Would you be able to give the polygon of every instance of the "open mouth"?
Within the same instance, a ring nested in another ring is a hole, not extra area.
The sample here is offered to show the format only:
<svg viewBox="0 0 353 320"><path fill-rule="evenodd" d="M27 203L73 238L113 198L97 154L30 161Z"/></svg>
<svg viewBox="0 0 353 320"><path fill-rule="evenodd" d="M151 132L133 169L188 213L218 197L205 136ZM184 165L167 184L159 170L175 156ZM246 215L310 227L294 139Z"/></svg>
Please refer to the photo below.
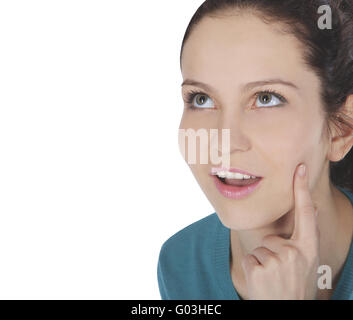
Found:
<svg viewBox="0 0 353 320"><path fill-rule="evenodd" d="M227 178L223 178L216 175L217 178L223 183L228 185L239 186L239 187L244 186L248 186L252 184L256 183L262 179L260 177L245 179L236 179L230 178L232 179Z"/></svg>
<svg viewBox="0 0 353 320"><path fill-rule="evenodd" d="M241 199L247 197L257 189L259 188L259 185L263 177L254 176L252 175L242 174L238 172L221 171L211 173L216 187L221 194L225 197L233 199Z"/></svg>

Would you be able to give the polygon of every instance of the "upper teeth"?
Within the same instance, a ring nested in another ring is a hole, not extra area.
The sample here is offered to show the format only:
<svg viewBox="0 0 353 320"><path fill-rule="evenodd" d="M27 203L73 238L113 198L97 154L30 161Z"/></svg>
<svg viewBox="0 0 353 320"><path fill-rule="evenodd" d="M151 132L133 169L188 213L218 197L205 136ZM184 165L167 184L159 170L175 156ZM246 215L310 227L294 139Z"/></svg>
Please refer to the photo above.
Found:
<svg viewBox="0 0 353 320"><path fill-rule="evenodd" d="M218 177L222 178L233 179L245 179L256 178L256 176L252 176L246 175L240 173L225 171L220 171L216 173Z"/></svg>

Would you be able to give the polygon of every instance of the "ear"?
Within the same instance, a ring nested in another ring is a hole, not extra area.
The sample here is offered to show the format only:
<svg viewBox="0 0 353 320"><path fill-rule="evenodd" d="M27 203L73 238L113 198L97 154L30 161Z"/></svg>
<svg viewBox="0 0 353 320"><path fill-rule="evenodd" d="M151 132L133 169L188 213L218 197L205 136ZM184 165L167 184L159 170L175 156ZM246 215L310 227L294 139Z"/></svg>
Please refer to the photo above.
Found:
<svg viewBox="0 0 353 320"><path fill-rule="evenodd" d="M353 93L347 97L345 104L342 108L342 110L336 121L336 124L330 123L330 130L331 134L330 141L330 149L328 155L328 159L333 162L337 162L343 159L346 155L351 149L353 145ZM350 124L350 126L346 125L340 121L344 120Z"/></svg>

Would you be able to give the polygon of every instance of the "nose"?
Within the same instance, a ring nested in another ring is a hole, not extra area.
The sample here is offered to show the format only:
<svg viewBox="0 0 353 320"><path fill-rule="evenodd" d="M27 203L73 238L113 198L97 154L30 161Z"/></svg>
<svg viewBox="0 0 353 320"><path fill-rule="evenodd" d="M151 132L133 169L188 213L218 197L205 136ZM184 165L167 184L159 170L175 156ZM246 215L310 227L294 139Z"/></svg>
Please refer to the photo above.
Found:
<svg viewBox="0 0 353 320"><path fill-rule="evenodd" d="M236 112L223 112L223 109L219 114L217 125L218 135L214 134L213 137L211 134L211 147L214 146L221 155L225 150L224 143L229 145L227 149L230 154L241 151L248 151L251 145L250 143L249 134L246 130L245 122L244 118L240 113ZM224 141L225 138L226 140L228 135L228 141Z"/></svg>

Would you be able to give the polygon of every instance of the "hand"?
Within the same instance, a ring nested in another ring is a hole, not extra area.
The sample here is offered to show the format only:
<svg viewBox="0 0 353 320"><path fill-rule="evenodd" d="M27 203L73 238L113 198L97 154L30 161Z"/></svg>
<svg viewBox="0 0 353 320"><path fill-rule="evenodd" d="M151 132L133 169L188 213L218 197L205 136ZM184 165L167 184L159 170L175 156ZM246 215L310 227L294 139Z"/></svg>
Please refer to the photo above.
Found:
<svg viewBox="0 0 353 320"><path fill-rule="evenodd" d="M289 300L306 299L316 299L317 289L317 272L319 264L319 231L317 223L317 211L312 202L308 184L307 174L303 177L299 176L298 171L299 165L295 172L294 185L295 208L294 215L294 229L291 237L287 239L274 235L265 236L262 241L262 246L255 249L243 259L241 263L245 274L246 284L248 292L248 296L251 300L255 299L267 299L274 300L285 299Z"/></svg>

